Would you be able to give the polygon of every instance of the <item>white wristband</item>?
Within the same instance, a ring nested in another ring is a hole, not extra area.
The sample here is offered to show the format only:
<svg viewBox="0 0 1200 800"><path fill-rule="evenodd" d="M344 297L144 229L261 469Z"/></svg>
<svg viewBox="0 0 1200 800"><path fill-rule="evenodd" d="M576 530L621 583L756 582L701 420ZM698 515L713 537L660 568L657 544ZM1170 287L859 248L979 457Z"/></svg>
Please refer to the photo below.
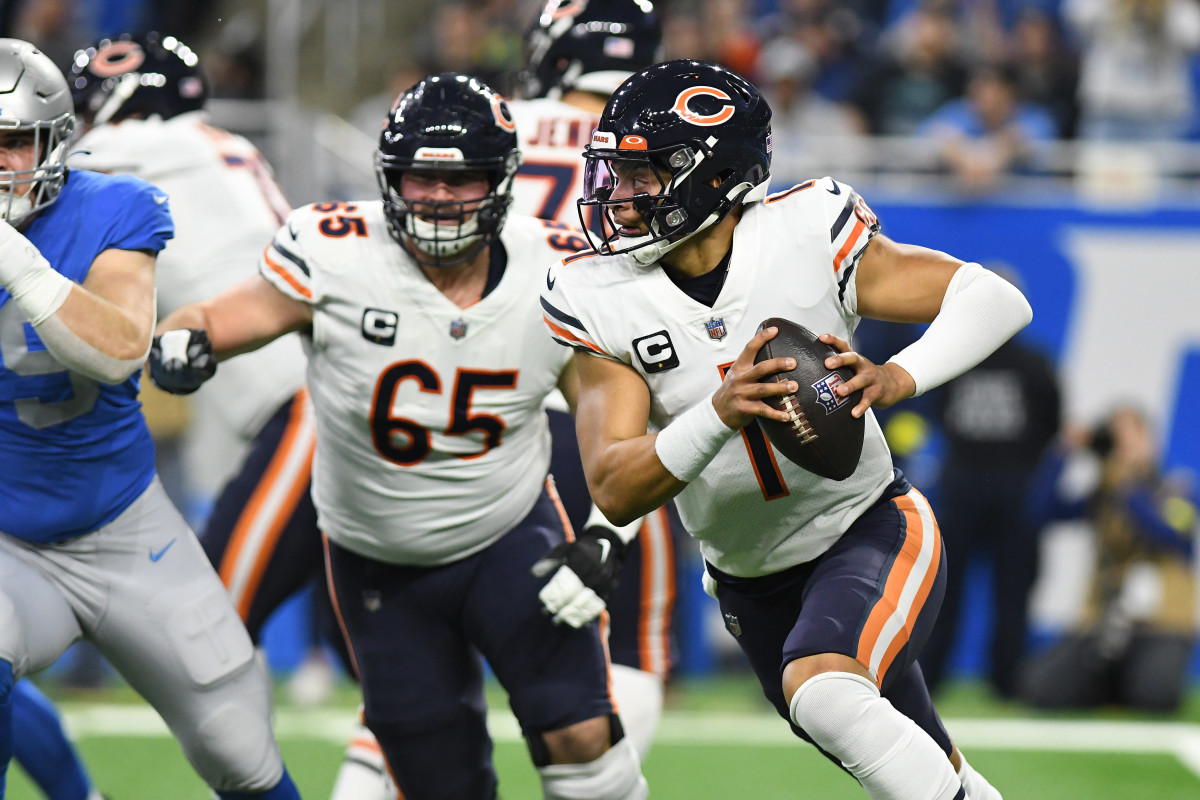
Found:
<svg viewBox="0 0 1200 800"><path fill-rule="evenodd" d="M618 526L610 522L598 508L593 503L588 517L584 525L584 529L597 526L613 531L622 542L627 544L635 538L644 519L640 517L625 526Z"/></svg>
<svg viewBox="0 0 1200 800"><path fill-rule="evenodd" d="M0 223L0 284L9 291L18 307L24 312L35 327L54 314L65 301L73 284L69 279L54 270L37 249L19 232L6 223Z"/></svg>
<svg viewBox="0 0 1200 800"><path fill-rule="evenodd" d="M655 450L663 466L680 481L689 483L697 478L705 467L709 464L725 443L737 433L737 429L730 428L718 417L710 395L663 428L656 436Z"/></svg>
<svg viewBox="0 0 1200 800"><path fill-rule="evenodd" d="M1032 308L1017 288L996 274L975 263L964 263L955 273L948 286L938 314L921 337L888 360L907 371L914 378L917 396L965 372L979 363L1032 320Z"/></svg>

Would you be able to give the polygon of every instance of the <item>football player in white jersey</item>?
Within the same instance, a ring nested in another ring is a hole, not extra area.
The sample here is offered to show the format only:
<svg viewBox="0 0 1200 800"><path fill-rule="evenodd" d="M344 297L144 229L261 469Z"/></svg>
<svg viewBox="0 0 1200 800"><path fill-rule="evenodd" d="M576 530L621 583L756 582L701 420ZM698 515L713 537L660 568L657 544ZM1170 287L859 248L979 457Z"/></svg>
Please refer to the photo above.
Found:
<svg viewBox="0 0 1200 800"><path fill-rule="evenodd" d="M364 691L364 719L381 744L394 777L407 800L493 798L497 787L485 717L481 653L505 687L548 798L645 798L647 790L636 751L623 733L610 696L607 658L599 625L556 625L537 598L544 582L529 573L549 545L562 544L570 534L547 472L550 442L542 401L556 386L573 398L575 378L569 356L543 335L537 305L544 264L585 244L553 224L524 216L506 220L511 182L520 160L512 118L503 99L474 78L448 73L425 78L399 97L388 116L376 156L383 201L316 204L293 211L261 258L260 275L206 302L185 307L164 320L153 368L176 386L205 378L194 363L206 340L219 358L247 351L290 331L303 332L318 433L313 486L335 603ZM592 536L584 542L597 550L612 542Z"/></svg>
<svg viewBox="0 0 1200 800"><path fill-rule="evenodd" d="M527 36L527 63L521 81L525 99L510 101L522 154L522 164L513 185L513 211L574 226L580 222L577 200L582 197L584 163L581 154L611 93L635 71L659 61L662 36L661 20L653 5L642 0L548 0ZM675 601L676 562L673 536L679 525L674 511L665 506L632 526L637 541L625 554L622 576L606 605L610 615L609 648L613 664L614 688L625 729L645 760L662 710L664 685L673 659L672 613ZM553 438L551 472L575 530L584 530L592 505L579 459L574 421L560 395L554 393L546 404Z"/></svg>
<svg viewBox="0 0 1200 800"><path fill-rule="evenodd" d="M797 733L841 765L877 800L996 800L1000 796L957 751L932 706L916 659L937 613L945 581L943 550L934 517L925 499L896 471L870 406L886 407L953 378L979 361L1032 319L1029 304L1014 287L983 268L925 248L895 243L879 233L879 221L851 187L829 178L815 179L768 197L771 111L755 87L723 66L680 59L651 67L626 80L607 106L585 155L588 165L584 204L602 211L614 236L594 239L596 252L569 257L549 269L543 292L544 317L554 339L575 349L581 384L577 418L582 459L596 503L609 519L620 524L674 497L706 560L706 587L718 600L728 629L747 655L769 700ZM772 450L754 418L788 419L762 399L799 391L800 386L759 380L794 366L787 357L754 364L755 354L777 331L755 332L762 319L787 318L814 330L839 351L825 366L852 366L856 376L836 390L839 404L861 389L853 414L867 417L862 458L854 474L840 483L807 472ZM923 337L882 366L871 363L850 348L855 325L861 317L932 323ZM596 579L574 569L570 559L558 573L585 598ZM577 602L566 590L557 602ZM588 574L584 555L574 559Z"/></svg>

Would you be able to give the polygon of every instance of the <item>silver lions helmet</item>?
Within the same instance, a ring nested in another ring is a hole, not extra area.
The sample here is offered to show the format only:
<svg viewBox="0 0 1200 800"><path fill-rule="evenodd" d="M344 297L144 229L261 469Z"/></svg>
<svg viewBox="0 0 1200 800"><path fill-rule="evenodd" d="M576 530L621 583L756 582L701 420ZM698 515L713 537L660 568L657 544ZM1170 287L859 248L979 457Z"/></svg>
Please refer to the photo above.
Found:
<svg viewBox="0 0 1200 800"><path fill-rule="evenodd" d="M27 132L32 138L36 157L32 168L17 170L0 170L0 219L19 227L39 210L48 206L57 199L65 180L65 158L74 127L74 110L71 94L63 75L50 59L33 45L17 39L0 39L0 134L9 135L15 132Z"/></svg>

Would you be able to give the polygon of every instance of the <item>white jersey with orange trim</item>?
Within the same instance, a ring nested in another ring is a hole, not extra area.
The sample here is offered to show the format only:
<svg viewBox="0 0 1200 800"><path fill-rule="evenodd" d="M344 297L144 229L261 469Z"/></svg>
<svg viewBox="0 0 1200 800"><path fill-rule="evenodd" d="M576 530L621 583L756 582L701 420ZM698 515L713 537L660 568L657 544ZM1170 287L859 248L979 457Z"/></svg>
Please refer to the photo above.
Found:
<svg viewBox="0 0 1200 800"><path fill-rule="evenodd" d="M510 101L508 105L516 123L523 163L513 184L513 212L551 219L577 226L580 222L576 202L583 194L584 160L582 154L599 122L599 115L558 100L541 98Z"/></svg>
<svg viewBox="0 0 1200 800"><path fill-rule="evenodd" d="M264 159L247 139L208 125L203 111L163 118L132 119L92 129L79 141L69 163L73 167L141 177L163 191L175 224L176 236L158 256L156 272L158 310L160 318L187 304L207 299L255 274L258 257L290 209ZM255 352L221 364L215 376L193 396L193 424L188 436L209 453L200 465L189 464L189 480L208 481L210 490L220 486L241 461L229 446L250 440L277 409L302 386L304 362L298 337L289 335Z"/></svg>
<svg viewBox="0 0 1200 800"><path fill-rule="evenodd" d="M658 265L640 266L631 255L604 257L586 253L570 257L549 269L543 292L543 317L555 341L629 365L645 378L651 394L650 423L659 430L717 390L723 375L765 318L779 317L850 340L860 318L856 312L855 269L860 256L879 225L873 213L850 187L823 177L747 206L735 230L727 277L715 305L710 308L685 295ZM868 411L862 457L854 475L840 482L822 478L797 466L772 449L757 424L744 427L676 499L685 528L698 540L705 559L726 573L747 578L769 574L818 557L872 504L893 478L891 455L873 414Z"/></svg>
<svg viewBox="0 0 1200 800"><path fill-rule="evenodd" d="M580 248L579 238L551 223L527 217L509 217L501 236L508 264L498 285L480 301L464 309L451 302L424 275L411 257L389 235L380 200L352 204L322 203L294 210L262 257L260 270L280 291L311 306L314 314L307 375L317 420L317 446L313 472L313 496L322 530L336 543L363 556L385 562L427 566L452 562L488 547L527 515L543 488L550 457L549 429L541 403L557 382L571 354L546 337L538 308L538 293L547 265Z"/></svg>

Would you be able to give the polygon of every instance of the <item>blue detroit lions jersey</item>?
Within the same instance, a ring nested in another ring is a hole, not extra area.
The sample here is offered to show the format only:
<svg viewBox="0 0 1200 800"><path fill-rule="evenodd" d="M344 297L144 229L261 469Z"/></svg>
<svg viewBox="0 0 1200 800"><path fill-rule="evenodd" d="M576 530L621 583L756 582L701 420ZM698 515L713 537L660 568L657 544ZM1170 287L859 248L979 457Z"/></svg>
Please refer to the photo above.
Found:
<svg viewBox="0 0 1200 800"><path fill-rule="evenodd" d="M40 542L60 541L92 531L114 519L147 488L154 474L154 447L138 402L139 372L117 386L99 383L64 367L52 357L8 292L0 288L0 465L0 531L22 539ZM95 258L106 249L160 251L174 232L165 196L141 179L73 170L56 202L41 212L23 232L56 270L78 284L84 281Z"/></svg>

